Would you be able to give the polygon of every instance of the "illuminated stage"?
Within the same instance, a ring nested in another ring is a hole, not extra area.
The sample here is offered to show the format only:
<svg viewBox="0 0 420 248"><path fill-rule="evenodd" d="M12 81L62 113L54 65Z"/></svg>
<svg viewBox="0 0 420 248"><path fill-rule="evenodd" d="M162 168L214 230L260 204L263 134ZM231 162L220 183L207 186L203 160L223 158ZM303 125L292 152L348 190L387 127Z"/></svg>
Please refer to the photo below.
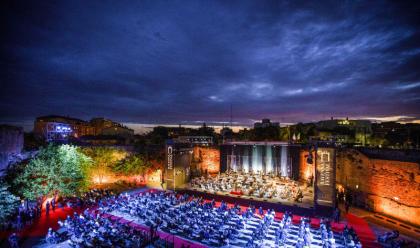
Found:
<svg viewBox="0 0 420 248"><path fill-rule="evenodd" d="M312 207L314 199L313 191L313 187L301 182L277 176L273 174L268 175L237 172L230 172L228 173L223 173L214 177L204 178L206 177L195 178L191 180L189 189L213 194L224 195L232 195L246 199L263 201L275 203L279 203L289 205L298 205L304 207Z"/></svg>
<svg viewBox="0 0 420 248"><path fill-rule="evenodd" d="M299 163L299 154L300 146L291 145L286 142L232 142L221 145L221 158L220 162L221 166L221 172L231 171L229 170L267 174L273 174L277 176L287 177L296 180L298 179Z"/></svg>
<svg viewBox="0 0 420 248"><path fill-rule="evenodd" d="M316 212L331 213L335 203L335 148L316 148L309 153L307 149L303 148L299 145L288 144L287 142L231 142L222 145L220 151L220 172L216 175L204 175L192 179L183 189L192 192L203 194L208 198L215 196L229 198L230 201L240 200L242 201L261 202L295 211L299 208L306 210L302 212L315 214Z"/></svg>

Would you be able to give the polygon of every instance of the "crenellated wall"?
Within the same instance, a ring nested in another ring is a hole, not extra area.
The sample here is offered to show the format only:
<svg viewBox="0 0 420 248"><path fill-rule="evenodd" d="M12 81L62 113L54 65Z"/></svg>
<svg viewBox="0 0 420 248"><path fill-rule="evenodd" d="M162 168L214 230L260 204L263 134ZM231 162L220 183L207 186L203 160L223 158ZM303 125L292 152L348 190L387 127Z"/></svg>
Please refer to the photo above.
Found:
<svg viewBox="0 0 420 248"><path fill-rule="evenodd" d="M420 226L420 164L412 162L406 162L369 158L355 149L342 149L337 154L337 173L336 181L340 184L354 192L354 204L392 217L415 225Z"/></svg>

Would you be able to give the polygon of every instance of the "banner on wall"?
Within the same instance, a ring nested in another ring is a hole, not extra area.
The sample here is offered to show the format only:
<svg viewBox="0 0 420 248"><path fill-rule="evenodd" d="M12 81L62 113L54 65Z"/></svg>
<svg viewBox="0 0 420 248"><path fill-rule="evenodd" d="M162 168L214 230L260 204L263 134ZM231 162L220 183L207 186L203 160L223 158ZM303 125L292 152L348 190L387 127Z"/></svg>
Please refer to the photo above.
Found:
<svg viewBox="0 0 420 248"><path fill-rule="evenodd" d="M167 189L174 189L174 148L171 144L167 144L166 147L166 178L166 185Z"/></svg>
<svg viewBox="0 0 420 248"><path fill-rule="evenodd" d="M316 200L318 205L334 206L335 194L335 148L317 148L316 165Z"/></svg>

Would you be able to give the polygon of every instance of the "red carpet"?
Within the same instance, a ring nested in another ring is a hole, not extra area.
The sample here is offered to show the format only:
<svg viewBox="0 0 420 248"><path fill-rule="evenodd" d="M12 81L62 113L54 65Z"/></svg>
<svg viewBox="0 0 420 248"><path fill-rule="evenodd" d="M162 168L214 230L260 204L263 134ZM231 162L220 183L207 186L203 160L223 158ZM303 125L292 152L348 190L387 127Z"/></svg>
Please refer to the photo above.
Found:
<svg viewBox="0 0 420 248"><path fill-rule="evenodd" d="M382 247L375 241L377 240L376 236L371 229L368 224L365 220L356 216L352 214L347 214L348 226L352 227L355 231L358 236L359 237L363 247L370 248L375 248Z"/></svg>
<svg viewBox="0 0 420 248"><path fill-rule="evenodd" d="M47 216L44 210L40 218L36 219L32 224L25 227L22 231L18 232L18 236L22 238L23 237L42 237L46 235L50 227L54 229L54 230L58 229L59 225L58 224L58 220L62 220L66 218L68 214L69 215L73 215L74 212L80 213L85 209L77 208L72 208L66 207L64 208L58 208L54 211L51 210ZM0 232L0 238L6 238L11 232L9 231L7 232Z"/></svg>
<svg viewBox="0 0 420 248"><path fill-rule="evenodd" d="M59 227L58 220L64 220L68 215L72 216L74 212L80 213L85 209L79 208L73 208L65 207L63 208L59 208L54 211L50 211L48 215L46 215L45 210L42 214L41 217L34 222L33 225L26 227L21 233L22 236L27 236L34 237L45 236L49 227L53 228L53 230L57 230Z"/></svg>

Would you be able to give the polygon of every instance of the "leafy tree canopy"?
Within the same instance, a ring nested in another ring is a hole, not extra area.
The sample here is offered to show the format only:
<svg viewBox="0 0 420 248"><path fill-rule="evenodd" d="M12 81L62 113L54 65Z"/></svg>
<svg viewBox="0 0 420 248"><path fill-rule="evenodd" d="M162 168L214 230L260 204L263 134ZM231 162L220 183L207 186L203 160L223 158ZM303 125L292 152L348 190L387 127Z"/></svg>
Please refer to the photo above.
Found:
<svg viewBox="0 0 420 248"><path fill-rule="evenodd" d="M92 163L87 167L85 168L84 173L89 183L92 179L97 183L105 183L107 175L110 175L115 166L122 160L127 156L127 152L113 148L107 147L90 147L86 148L83 148L82 151L84 154L92 159Z"/></svg>
<svg viewBox="0 0 420 248"><path fill-rule="evenodd" d="M144 175L146 172L151 166L151 164L144 156L140 155L134 155L129 157L120 163L115 167L114 166L114 170L116 173L120 173L124 175Z"/></svg>
<svg viewBox="0 0 420 248"><path fill-rule="evenodd" d="M85 184L83 171L91 162L90 158L83 154L75 146L67 145L61 145L59 146L50 144L46 148L42 148L36 157L30 161L24 169L22 174L18 175L15 181L16 184L21 186L21 194L26 198L33 200L45 196L51 196L57 194L64 196L70 196L78 193L85 188Z"/></svg>
<svg viewBox="0 0 420 248"><path fill-rule="evenodd" d="M0 216L0 223L2 223L9 219L9 217L13 215L16 211L18 207L20 202L20 198L16 196L9 192L9 186L3 182L0 182L0 209L1 207Z"/></svg>

